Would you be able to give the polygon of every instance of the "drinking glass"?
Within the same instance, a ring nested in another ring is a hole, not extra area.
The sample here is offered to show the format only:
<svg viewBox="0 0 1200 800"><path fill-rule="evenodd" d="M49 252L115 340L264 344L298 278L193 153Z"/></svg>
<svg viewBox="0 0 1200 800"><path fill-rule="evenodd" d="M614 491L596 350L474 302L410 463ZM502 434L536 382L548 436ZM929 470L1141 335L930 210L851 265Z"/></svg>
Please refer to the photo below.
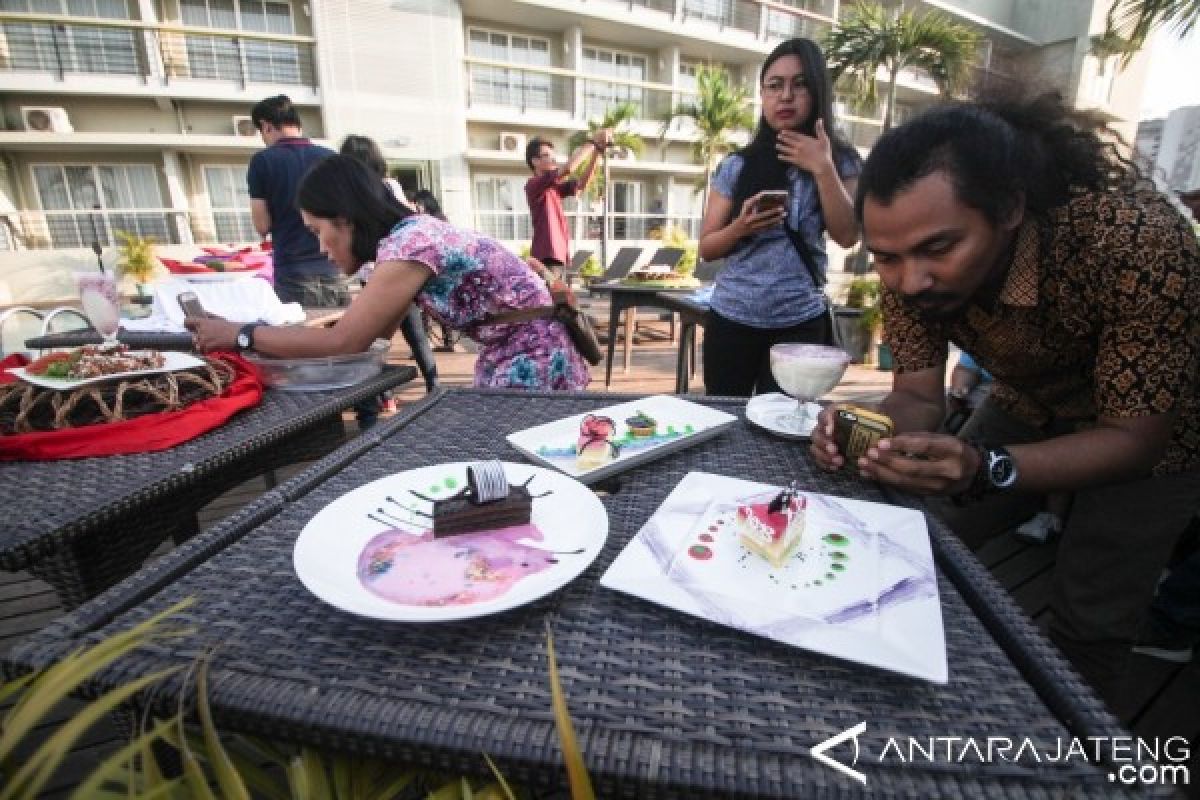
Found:
<svg viewBox="0 0 1200 800"><path fill-rule="evenodd" d="M848 353L839 348L812 344L792 343L783 343L772 346L770 353L770 366L775 380L784 392L797 400L796 409L776 415L774 422L783 432L800 436L809 436L818 419L807 407L839 384L851 359Z"/></svg>
<svg viewBox="0 0 1200 800"><path fill-rule="evenodd" d="M115 345L120 322L120 301L115 276L108 273L76 273L76 280L82 309L91 324L103 336L105 347Z"/></svg>

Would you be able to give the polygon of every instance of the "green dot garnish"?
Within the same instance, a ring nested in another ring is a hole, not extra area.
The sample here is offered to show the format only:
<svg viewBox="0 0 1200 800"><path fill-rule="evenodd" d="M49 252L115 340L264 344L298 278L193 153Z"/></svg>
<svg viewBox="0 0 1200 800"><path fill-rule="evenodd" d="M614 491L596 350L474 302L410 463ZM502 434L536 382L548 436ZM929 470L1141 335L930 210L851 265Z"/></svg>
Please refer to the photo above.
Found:
<svg viewBox="0 0 1200 800"><path fill-rule="evenodd" d="M453 489L457 487L458 483L454 477L447 477L444 481L445 487L449 489Z"/></svg>
<svg viewBox="0 0 1200 800"><path fill-rule="evenodd" d="M838 546L847 545L849 541L848 537L838 533L830 533L823 537L822 536L822 541L832 545Z"/></svg>
<svg viewBox="0 0 1200 800"><path fill-rule="evenodd" d="M837 577L836 576L833 572L825 574L825 578L829 580L833 580Z"/></svg>
<svg viewBox="0 0 1200 800"><path fill-rule="evenodd" d="M438 484L434 484L429 488L430 493L435 494L441 492L441 486Z"/></svg>
<svg viewBox="0 0 1200 800"><path fill-rule="evenodd" d="M836 572L841 572L845 571L846 567L844 564L838 563L834 563L830 565L830 569Z"/></svg>

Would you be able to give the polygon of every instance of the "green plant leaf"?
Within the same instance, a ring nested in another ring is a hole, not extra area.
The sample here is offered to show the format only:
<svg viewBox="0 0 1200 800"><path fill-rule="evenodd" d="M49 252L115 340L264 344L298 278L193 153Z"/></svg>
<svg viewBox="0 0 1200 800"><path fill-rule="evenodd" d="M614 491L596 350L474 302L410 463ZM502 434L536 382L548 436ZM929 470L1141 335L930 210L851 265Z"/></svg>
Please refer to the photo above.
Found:
<svg viewBox="0 0 1200 800"><path fill-rule="evenodd" d="M584 759L578 743L559 677L551 629L548 622L546 628L548 665L554 715L568 777L572 800L594 800L594 793Z"/></svg>
<svg viewBox="0 0 1200 800"><path fill-rule="evenodd" d="M503 775L489 756L485 752L483 756L490 769L496 778L500 788L503 790L503 796L509 800L516 800L514 793L506 781Z"/></svg>
<svg viewBox="0 0 1200 800"><path fill-rule="evenodd" d="M130 762L136 757L142 758L141 773L144 779L139 793L154 790L166 783L178 783L178 781L165 781L150 750L150 745L155 741L163 739L166 731L179 722L173 717L158 723L149 731L144 732L117 751L104 759L72 792L70 796L71 800L92 800L100 794L101 788L106 782L114 781L119 773L128 770ZM132 789L132 781L126 780L125 785Z"/></svg>
<svg viewBox="0 0 1200 800"><path fill-rule="evenodd" d="M186 635L188 630L170 630L161 628L163 621L191 604L193 598L188 598L130 629L111 636L87 648L81 648L41 673L21 696L0 724L0 767L7 764L17 744L65 697L93 675L127 653L148 642Z"/></svg>
<svg viewBox="0 0 1200 800"><path fill-rule="evenodd" d="M201 662L197 671L197 709L204 740L207 757L222 797L232 800L250 800L250 794L222 744L212 718L211 710L208 699L208 674L209 662L206 657Z"/></svg>
<svg viewBox="0 0 1200 800"><path fill-rule="evenodd" d="M50 735L19 769L12 773L7 786L0 790L0 800L9 800L18 796L18 791L24 790L26 796L36 796L59 766L75 742L99 719L120 705L139 691L179 671L180 667L171 667L145 676L111 690L89 703Z"/></svg>

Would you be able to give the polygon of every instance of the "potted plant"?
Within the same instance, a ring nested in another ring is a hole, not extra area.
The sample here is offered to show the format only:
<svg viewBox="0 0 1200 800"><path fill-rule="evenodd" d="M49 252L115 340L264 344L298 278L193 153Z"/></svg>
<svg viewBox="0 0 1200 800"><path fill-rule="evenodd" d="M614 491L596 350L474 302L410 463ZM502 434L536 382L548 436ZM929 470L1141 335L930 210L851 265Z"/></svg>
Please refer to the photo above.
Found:
<svg viewBox="0 0 1200 800"><path fill-rule="evenodd" d="M603 275L604 270L599 261L595 255L590 255L580 268L579 274L585 285L592 282Z"/></svg>
<svg viewBox="0 0 1200 800"><path fill-rule="evenodd" d="M121 275L134 279L138 297L145 298L144 286L153 276L160 264L154 254L155 240L151 237L142 237L126 231L118 230L115 234L120 241L118 269Z"/></svg>

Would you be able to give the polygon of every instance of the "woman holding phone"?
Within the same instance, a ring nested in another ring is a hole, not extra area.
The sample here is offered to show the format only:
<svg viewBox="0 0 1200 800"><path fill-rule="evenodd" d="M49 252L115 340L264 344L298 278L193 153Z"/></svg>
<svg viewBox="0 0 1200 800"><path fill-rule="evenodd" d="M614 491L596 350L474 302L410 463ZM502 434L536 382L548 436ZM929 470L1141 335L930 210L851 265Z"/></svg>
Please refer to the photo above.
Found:
<svg viewBox="0 0 1200 800"><path fill-rule="evenodd" d="M797 37L779 44L767 57L760 74L761 117L753 139L745 148L724 158L713 175L699 245L700 256L707 261L725 258L726 264L717 277L703 343L705 387L708 394L742 396L779 390L768 365L770 346L780 342L830 343L832 332L823 293L812 277L813 269L821 276L826 268L825 232L843 247L850 248L859 240L852 199L861 165L859 153L834 130L832 110L833 95L823 55L815 42Z"/></svg>

